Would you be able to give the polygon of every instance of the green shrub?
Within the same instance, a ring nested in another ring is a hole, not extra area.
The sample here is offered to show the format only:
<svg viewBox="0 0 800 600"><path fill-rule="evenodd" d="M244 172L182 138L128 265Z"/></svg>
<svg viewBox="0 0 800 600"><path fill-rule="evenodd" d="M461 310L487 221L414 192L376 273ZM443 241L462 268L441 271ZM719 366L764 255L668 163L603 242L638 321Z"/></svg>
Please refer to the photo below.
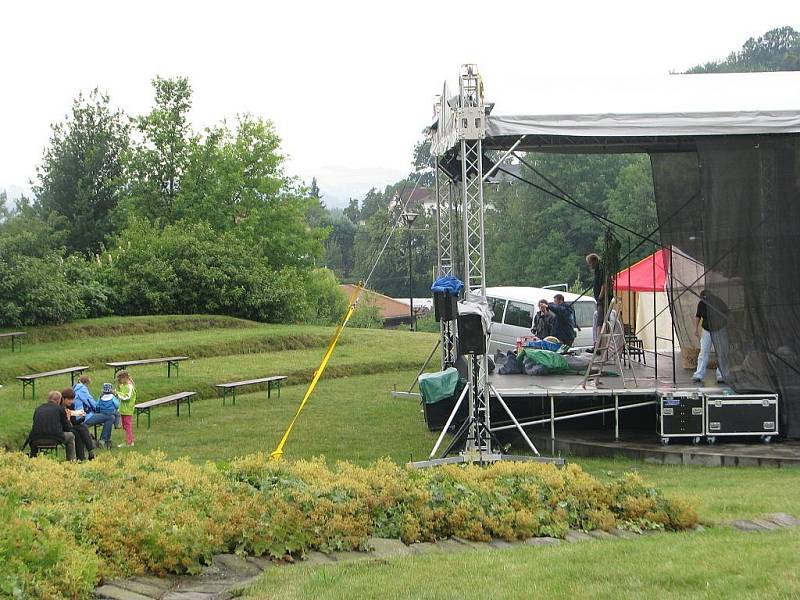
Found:
<svg viewBox="0 0 800 600"><path fill-rule="evenodd" d="M105 454L88 464L67 464L44 457L30 459L19 453L1 453L0 458L0 592L9 596L56 598L86 597L101 579L133 574L195 573L218 552L234 551L280 558L309 552L364 549L370 535L399 538L406 542L429 541L454 535L480 541L496 537L512 540L544 535L563 536L568 529L646 528L680 530L697 524L697 514L684 500L668 498L633 475L609 484L602 484L573 464L561 469L547 464L502 462L488 467L450 466L427 470L409 470L385 459L363 468L345 462L330 466L323 460L271 463L263 453L243 457L220 469L212 464L196 465L186 460L169 461L161 454Z"/></svg>
<svg viewBox="0 0 800 600"><path fill-rule="evenodd" d="M45 324L56 324L82 318L86 315L86 310L79 296L72 292L66 274L63 260L58 253L49 253L42 258L20 255L0 256L0 326L15 326Z"/></svg>

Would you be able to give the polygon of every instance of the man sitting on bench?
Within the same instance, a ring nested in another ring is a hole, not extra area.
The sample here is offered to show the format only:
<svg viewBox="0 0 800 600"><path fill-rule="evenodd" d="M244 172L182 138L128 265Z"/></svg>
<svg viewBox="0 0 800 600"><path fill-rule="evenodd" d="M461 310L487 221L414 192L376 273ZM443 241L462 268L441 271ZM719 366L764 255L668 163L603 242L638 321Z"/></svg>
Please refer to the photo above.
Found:
<svg viewBox="0 0 800 600"><path fill-rule="evenodd" d="M75 438L64 407L60 405L62 397L61 393L57 391L50 391L46 403L39 406L34 412L32 429L26 442L31 448L31 457L36 456L40 448L57 446L63 444L66 448L66 458L70 461L76 460Z"/></svg>

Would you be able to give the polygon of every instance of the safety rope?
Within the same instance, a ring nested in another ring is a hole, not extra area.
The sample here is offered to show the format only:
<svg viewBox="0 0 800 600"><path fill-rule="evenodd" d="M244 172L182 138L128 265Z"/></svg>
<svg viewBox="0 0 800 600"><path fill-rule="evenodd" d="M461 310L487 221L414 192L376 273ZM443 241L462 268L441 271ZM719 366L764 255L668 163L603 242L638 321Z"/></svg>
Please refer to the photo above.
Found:
<svg viewBox="0 0 800 600"><path fill-rule="evenodd" d="M392 228L381 249L375 257L372 266L366 279L356 285L348 301L348 308L333 337L330 342L319 366L314 372L312 379L296 412L280 441L268 458L272 461L280 460L283 456L283 450L297 420L311 397L331 358L338 342L345 328L356 309L361 293L367 286L395 231L399 224L399 216L394 222ZM406 212L409 203L423 176L421 172L411 192L403 205L402 212ZM400 192L401 199L408 178ZM382 235L388 227L388 222L383 229Z"/></svg>
<svg viewBox="0 0 800 600"><path fill-rule="evenodd" d="M328 346L325 354L319 366L314 372L312 379L296 412L280 441L274 451L270 454L269 459L272 461L279 460L283 455L283 449L289 437L296 422L306 405L324 372L344 329L351 317L356 307L359 296L363 288L363 283L358 283L355 287L348 301L349 305L345 314Z"/></svg>

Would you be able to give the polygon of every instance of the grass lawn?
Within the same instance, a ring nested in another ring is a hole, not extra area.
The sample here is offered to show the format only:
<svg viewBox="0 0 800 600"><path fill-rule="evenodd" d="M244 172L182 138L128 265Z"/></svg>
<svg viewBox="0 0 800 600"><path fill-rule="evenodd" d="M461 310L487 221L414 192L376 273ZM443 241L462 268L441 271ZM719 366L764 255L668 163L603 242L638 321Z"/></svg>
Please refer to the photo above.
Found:
<svg viewBox="0 0 800 600"><path fill-rule="evenodd" d="M391 399L390 392L394 383L406 385L416 376L416 371L399 371L374 375L343 377L322 382L298 421L284 450L286 459L308 458L323 455L329 460L347 460L363 464L385 456L405 463L412 455L416 460L428 453L436 437L425 428L418 404L415 400ZM141 419L134 451L161 450L171 457L187 456L195 460L225 461L236 456L258 452L270 453L280 439L297 408L306 389L305 385L284 387L279 398L275 390L268 401L266 391L238 396L236 405L223 408L220 399L209 399L193 404L191 417L176 417L174 408L166 407L154 412L152 429L146 430L146 417ZM122 439L122 431L117 431L115 437Z"/></svg>
<svg viewBox="0 0 800 600"><path fill-rule="evenodd" d="M737 598L796 598L800 596L800 575L797 569L797 553L800 548L800 531L749 533L726 530L710 530L703 533L664 534L632 540L599 541L446 555L413 556L389 560L309 567L298 566L267 569L258 582L247 590L247 598L276 599L324 598L329 599L369 598L501 598L505 599L554 598L636 599L652 597L673 599L696 598L722 599Z"/></svg>

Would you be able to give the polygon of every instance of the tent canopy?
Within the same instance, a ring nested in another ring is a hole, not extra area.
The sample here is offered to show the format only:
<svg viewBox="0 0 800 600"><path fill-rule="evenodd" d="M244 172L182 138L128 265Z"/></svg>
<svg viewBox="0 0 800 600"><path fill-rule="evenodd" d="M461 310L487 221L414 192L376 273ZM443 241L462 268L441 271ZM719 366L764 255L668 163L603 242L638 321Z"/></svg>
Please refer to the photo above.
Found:
<svg viewBox="0 0 800 600"><path fill-rule="evenodd" d="M516 148L521 151L596 152L629 152L693 150L698 137L713 136L783 134L800 132L800 72L673 75L654 78L535 81L523 82L510 99L497 104L487 120L486 148L505 149L524 135L526 139Z"/></svg>
<svg viewBox="0 0 800 600"><path fill-rule="evenodd" d="M616 274L615 285L617 290L623 291L646 292L664 292L666 288L667 272L669 261L669 250L663 248Z"/></svg>

